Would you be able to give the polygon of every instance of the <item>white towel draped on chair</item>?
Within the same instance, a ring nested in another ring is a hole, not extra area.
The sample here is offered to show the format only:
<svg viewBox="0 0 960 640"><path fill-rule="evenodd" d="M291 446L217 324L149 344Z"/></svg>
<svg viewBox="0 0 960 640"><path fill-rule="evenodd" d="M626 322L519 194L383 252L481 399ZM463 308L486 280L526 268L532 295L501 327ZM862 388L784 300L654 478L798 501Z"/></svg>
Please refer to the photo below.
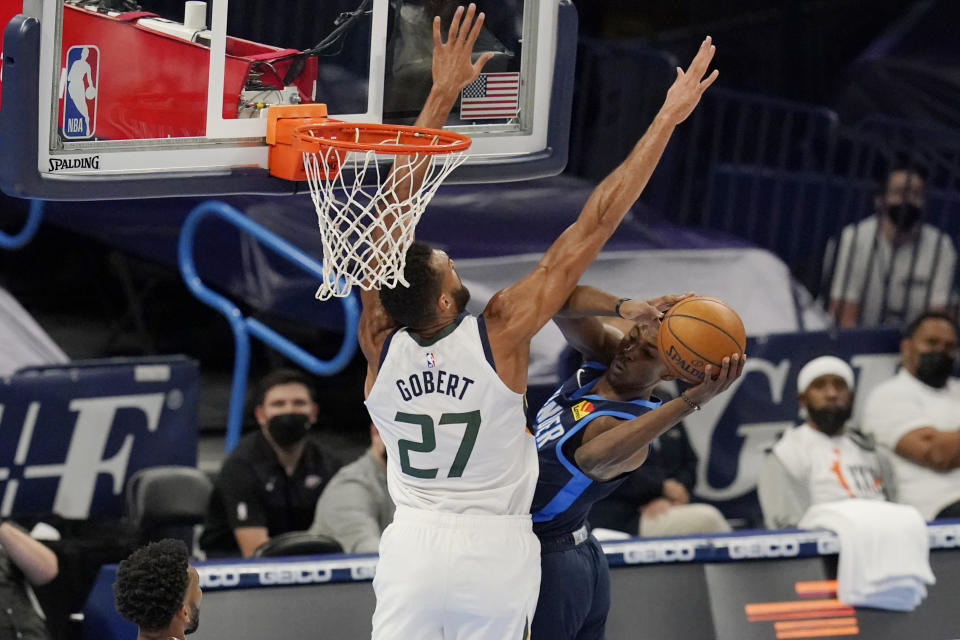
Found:
<svg viewBox="0 0 960 640"><path fill-rule="evenodd" d="M838 576L838 598L845 604L901 611L914 610L927 594L926 585L935 584L935 578L929 565L929 544L926 523L914 507L886 502L860 499L851 499L815 505L808 510L798 525L803 529L823 528L835 532L840 540Z"/></svg>

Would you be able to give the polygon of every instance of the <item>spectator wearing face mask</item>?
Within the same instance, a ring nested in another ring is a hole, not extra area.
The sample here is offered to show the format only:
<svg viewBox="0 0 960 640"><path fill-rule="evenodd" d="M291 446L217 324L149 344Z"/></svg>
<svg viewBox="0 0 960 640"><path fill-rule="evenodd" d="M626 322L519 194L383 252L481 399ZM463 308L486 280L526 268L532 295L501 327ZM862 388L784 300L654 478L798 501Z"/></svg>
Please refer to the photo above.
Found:
<svg viewBox="0 0 960 640"><path fill-rule="evenodd" d="M878 385L866 399L862 424L864 430L874 435L878 443L894 452L893 460L897 483L896 490L899 502L915 506L928 521L938 518L960 518L960 380L951 376L957 355L957 329L954 320L945 313L928 312L921 315L906 328L900 348L902 368L894 377Z"/></svg>
<svg viewBox="0 0 960 640"><path fill-rule="evenodd" d="M805 417L803 423L785 432L767 455L758 482L758 493L766 527L775 529L794 527L812 505L852 498L891 499L891 464L882 453L877 451L869 437L847 427L853 404L854 372L846 362L833 356L822 356L809 361L798 373L798 402Z"/></svg>
<svg viewBox="0 0 960 640"><path fill-rule="evenodd" d="M311 525L317 500L330 479L340 466L338 459L307 435L319 414L312 385L304 375L292 370L277 370L267 375L258 385L254 401L254 416L260 429L243 437L236 448L225 460L218 475L209 505L200 545L210 556L249 555L272 537L286 532L307 530Z"/></svg>
<svg viewBox="0 0 960 640"><path fill-rule="evenodd" d="M950 237L932 225L922 221L926 202L926 171L914 164L905 163L892 168L874 199L876 214L842 229L837 255L835 241L828 245L826 263L832 271L832 283L830 289L830 312L841 327L890 325L901 327L911 318L928 309L944 310L948 303L956 265L956 249Z"/></svg>

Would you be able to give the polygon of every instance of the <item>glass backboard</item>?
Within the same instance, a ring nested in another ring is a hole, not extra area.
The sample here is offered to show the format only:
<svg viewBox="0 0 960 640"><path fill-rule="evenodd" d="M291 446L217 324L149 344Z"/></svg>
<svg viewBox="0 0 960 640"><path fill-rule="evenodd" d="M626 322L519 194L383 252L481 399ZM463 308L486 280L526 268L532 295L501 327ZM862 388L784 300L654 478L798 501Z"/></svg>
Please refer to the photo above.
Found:
<svg viewBox="0 0 960 640"><path fill-rule="evenodd" d="M4 32L4 58L0 112L0 186L11 195L52 199L97 199L228 193L294 193L306 187L267 176L266 111L270 105L323 102L334 119L412 124L431 86L432 15L449 20L458 3L448 0L326 0L268 3L258 0L211 0L205 2L153 0L27 0ZM576 13L568 0L475 0L487 18L474 53L495 52L479 81L464 90L446 125L473 138L470 159L451 179L460 182L489 182L557 174L565 165L576 38Z"/></svg>

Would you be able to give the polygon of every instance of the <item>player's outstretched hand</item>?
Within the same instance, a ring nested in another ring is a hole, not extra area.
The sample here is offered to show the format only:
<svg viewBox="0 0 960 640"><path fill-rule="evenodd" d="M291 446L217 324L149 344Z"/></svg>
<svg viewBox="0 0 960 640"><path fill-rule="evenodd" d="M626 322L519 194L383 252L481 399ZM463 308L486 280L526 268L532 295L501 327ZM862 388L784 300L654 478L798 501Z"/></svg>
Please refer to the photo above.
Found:
<svg viewBox="0 0 960 640"><path fill-rule="evenodd" d="M700 45L700 49L685 72L678 66L676 79L668 91L665 101L660 113L675 125L684 121L698 104L701 97L706 90L718 77L719 72L715 69L708 75L704 77L715 53L715 47L712 43L712 38L708 35Z"/></svg>
<svg viewBox="0 0 960 640"><path fill-rule="evenodd" d="M642 327L646 325L656 331L665 312L678 302L695 294L691 292L683 294L672 294L646 300L628 300L623 302L620 307L620 317L633 321Z"/></svg>
<svg viewBox="0 0 960 640"><path fill-rule="evenodd" d="M433 49L432 72L434 85L448 91L458 93L478 77L484 65L494 56L493 52L483 53L475 63L471 61L473 49L482 27L486 15L482 12L476 15L476 5L471 2L465 11L463 6L458 7L452 19L445 43L441 36L441 20L439 16L433 18Z"/></svg>
<svg viewBox="0 0 960 640"><path fill-rule="evenodd" d="M717 374L717 368L712 365L706 365L704 372L704 378L701 383L685 391L686 398L699 405L704 404L720 393L728 389L742 374L747 355L736 353L724 358Z"/></svg>
<svg viewBox="0 0 960 640"><path fill-rule="evenodd" d="M695 296L694 291L681 294L670 294L647 300L648 304L658 309L661 315L667 312L672 307L679 302L687 298Z"/></svg>

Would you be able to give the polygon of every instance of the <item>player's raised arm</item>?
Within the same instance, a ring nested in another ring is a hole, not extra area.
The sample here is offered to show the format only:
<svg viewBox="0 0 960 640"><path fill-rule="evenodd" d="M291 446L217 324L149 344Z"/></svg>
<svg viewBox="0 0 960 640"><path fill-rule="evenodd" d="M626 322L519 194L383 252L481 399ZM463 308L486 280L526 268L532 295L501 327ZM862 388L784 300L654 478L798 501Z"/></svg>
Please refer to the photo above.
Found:
<svg viewBox="0 0 960 640"><path fill-rule="evenodd" d="M582 274L620 223L649 180L676 126L687 118L696 106L705 90L714 82L718 74L716 70L706 75L716 49L708 35L687 70L677 69L677 78L669 89L664 103L651 124L625 161L598 185L589 198L577 220L563 232L543 256L532 273L494 296L484 311L494 357L503 380L516 391L523 391L525 378L527 350L523 347L532 337L561 307Z"/></svg>
<svg viewBox="0 0 960 640"><path fill-rule="evenodd" d="M621 298L592 286L577 285L553 319L569 344L587 359L607 363L611 361L621 338L600 317L605 316L648 326L655 332L664 313L681 300L694 294L691 293L667 295L647 300Z"/></svg>
<svg viewBox="0 0 960 640"><path fill-rule="evenodd" d="M488 51L472 62L472 52L484 21L484 13L476 14L476 6L472 3L466 8L458 7L451 22L445 42L441 34L441 21L438 16L433 19L433 31L432 88L414 126L442 129L462 89L475 80L486 63L494 54ZM378 290L361 291L362 311L358 334L360 346L368 362L367 388L371 385L376 375L382 344L394 326L393 321L380 303ZM411 167L404 157L398 157L386 182L386 188L392 191L394 202L406 200L422 183L427 163L421 162ZM381 228L389 229L394 227L390 220L385 220ZM381 210L381 215L394 216L395 210Z"/></svg>
<svg viewBox="0 0 960 640"><path fill-rule="evenodd" d="M577 448L574 456L578 467L595 481L606 481L633 470L642 464L647 455L647 448L652 441L678 423L687 415L730 387L742 374L746 359L745 354L733 354L724 358L716 376L712 365L707 365L703 382L684 391L681 396L673 399L654 410L627 421L620 421L607 417L601 417L591 422L585 430L581 446Z"/></svg>

